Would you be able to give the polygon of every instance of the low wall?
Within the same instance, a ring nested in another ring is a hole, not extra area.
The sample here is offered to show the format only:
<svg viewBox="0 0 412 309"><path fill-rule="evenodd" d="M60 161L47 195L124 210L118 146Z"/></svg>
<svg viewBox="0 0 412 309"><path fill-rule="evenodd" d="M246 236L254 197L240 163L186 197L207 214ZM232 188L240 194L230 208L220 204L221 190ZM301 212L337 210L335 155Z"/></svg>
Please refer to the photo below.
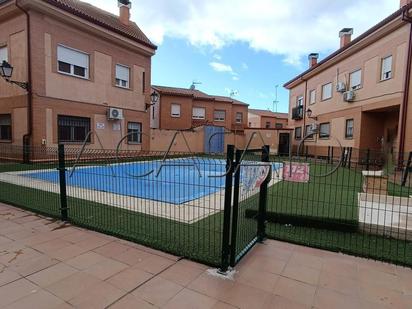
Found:
<svg viewBox="0 0 412 309"><path fill-rule="evenodd" d="M150 143L150 151L161 151L163 152L167 150L172 140L174 135L177 131L173 130L151 129L150 136L151 134ZM189 145L192 152L196 152L200 153L204 152L204 127L200 127L193 130L193 132L187 131L183 133ZM172 146L171 151L174 152L190 152L186 145L182 134L178 134Z"/></svg>

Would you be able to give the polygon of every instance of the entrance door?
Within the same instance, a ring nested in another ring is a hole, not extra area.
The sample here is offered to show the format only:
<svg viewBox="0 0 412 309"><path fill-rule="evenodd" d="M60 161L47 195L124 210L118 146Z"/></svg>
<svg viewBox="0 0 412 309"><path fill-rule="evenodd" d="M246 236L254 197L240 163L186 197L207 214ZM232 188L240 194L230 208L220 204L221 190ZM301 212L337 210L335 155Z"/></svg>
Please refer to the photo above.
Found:
<svg viewBox="0 0 412 309"><path fill-rule="evenodd" d="M224 127L212 126L205 126L204 129L204 145L205 153L223 153L224 151L224 135L225 129Z"/></svg>
<svg viewBox="0 0 412 309"><path fill-rule="evenodd" d="M290 134L288 133L280 133L279 136L279 142L278 151L279 155L287 155L289 154L290 140Z"/></svg>

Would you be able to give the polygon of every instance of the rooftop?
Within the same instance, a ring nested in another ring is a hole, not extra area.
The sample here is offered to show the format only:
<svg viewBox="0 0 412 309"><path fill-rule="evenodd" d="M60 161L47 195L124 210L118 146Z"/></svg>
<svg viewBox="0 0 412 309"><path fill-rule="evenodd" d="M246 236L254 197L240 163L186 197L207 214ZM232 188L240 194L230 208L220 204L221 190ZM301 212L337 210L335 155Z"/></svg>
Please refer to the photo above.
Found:
<svg viewBox="0 0 412 309"><path fill-rule="evenodd" d="M288 114L287 113L283 113L273 112L269 110L253 109L249 109L249 113L252 113L256 115L267 117L284 118L288 118Z"/></svg>

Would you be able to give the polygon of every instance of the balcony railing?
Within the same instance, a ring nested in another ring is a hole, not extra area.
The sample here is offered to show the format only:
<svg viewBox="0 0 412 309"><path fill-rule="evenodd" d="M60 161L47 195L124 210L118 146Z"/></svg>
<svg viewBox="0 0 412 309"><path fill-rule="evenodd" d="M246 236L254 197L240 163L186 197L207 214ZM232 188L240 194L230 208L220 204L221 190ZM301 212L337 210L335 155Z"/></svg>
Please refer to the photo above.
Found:
<svg viewBox="0 0 412 309"><path fill-rule="evenodd" d="M299 106L292 109L292 119L294 120L298 120L303 119L303 106Z"/></svg>

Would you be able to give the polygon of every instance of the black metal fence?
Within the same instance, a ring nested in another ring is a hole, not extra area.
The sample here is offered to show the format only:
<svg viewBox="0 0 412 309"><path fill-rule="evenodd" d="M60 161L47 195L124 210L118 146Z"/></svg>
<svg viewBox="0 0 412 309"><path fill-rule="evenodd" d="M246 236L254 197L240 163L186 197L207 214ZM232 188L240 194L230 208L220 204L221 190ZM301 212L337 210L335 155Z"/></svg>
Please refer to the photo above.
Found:
<svg viewBox="0 0 412 309"><path fill-rule="evenodd" d="M230 145L225 155L170 153L164 162L164 153L133 151L85 150L79 157L79 149L32 147L29 154L30 163L26 163L27 153L21 146L1 145L0 150L0 201L69 221L75 224L137 242L148 246L226 269L236 264L256 242L265 237L412 266L412 194L410 174L412 155L385 154L368 150L330 148L320 154L308 151L283 157L270 155L268 149L237 150ZM256 171L263 171L264 175L257 181Z"/></svg>

